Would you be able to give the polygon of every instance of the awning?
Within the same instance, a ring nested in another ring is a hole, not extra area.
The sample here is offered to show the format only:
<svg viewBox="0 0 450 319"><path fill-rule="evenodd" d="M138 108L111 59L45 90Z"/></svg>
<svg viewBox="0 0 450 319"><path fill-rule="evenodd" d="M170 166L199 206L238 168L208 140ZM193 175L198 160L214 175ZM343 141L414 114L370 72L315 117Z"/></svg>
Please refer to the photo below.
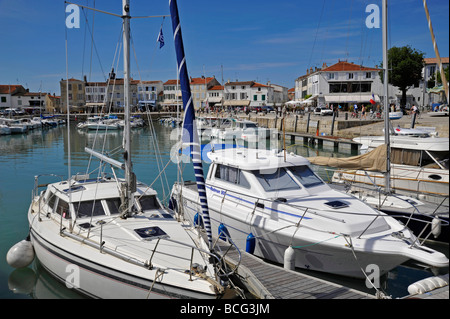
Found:
<svg viewBox="0 0 450 319"><path fill-rule="evenodd" d="M344 95L325 95L325 99L326 103L369 103L372 98L372 94L363 94L365 95L357 94L348 94ZM374 95L375 99L375 102L379 103L381 101L379 96L378 95Z"/></svg>
<svg viewBox="0 0 450 319"><path fill-rule="evenodd" d="M232 101L225 101L224 106L248 106L250 105L250 101L246 100L234 100Z"/></svg>
<svg viewBox="0 0 450 319"><path fill-rule="evenodd" d="M222 98L216 97L218 98L209 98L203 102L207 103L218 103L222 102Z"/></svg>
<svg viewBox="0 0 450 319"><path fill-rule="evenodd" d="M442 86L437 86L439 87L430 88L432 89L427 89L427 93L430 93L439 94L443 92L445 92L444 87Z"/></svg>

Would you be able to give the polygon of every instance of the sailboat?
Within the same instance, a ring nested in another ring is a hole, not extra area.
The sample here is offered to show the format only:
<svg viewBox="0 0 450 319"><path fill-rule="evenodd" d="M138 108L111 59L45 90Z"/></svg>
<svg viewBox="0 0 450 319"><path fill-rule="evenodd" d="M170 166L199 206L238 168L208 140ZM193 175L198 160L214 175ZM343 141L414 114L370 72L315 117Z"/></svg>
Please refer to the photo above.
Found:
<svg viewBox="0 0 450 319"><path fill-rule="evenodd" d="M332 179L333 183L347 184L349 191L373 206L400 219L413 229L416 234L422 238L429 238L448 243L449 233L449 168L448 164L449 148L449 139L432 136L423 132L414 131L410 130L408 135L391 135L391 132L397 132L397 129L391 129L388 115L385 111L385 123L384 136L354 138L354 141L361 143L365 149L370 150L373 156L369 154L366 158L373 157L374 161L364 161L369 165L361 166L363 156L346 159L334 159L314 158L310 159L313 163L326 166L339 167L334 173ZM386 22L384 26L383 57L383 65L388 65ZM384 74L385 105L388 100L388 69ZM383 166L373 169L378 158L387 158ZM383 147L384 153L378 152Z"/></svg>
<svg viewBox="0 0 450 319"><path fill-rule="evenodd" d="M44 186L40 184L43 176L36 176L32 202L28 211L29 231L28 238L11 248L7 256L8 263L14 267L26 267L36 257L49 273L83 295L94 298L153 298L157 299L192 298L210 299L222 296L224 290L218 279L223 276L220 258L209 249L208 245L188 223L179 223L171 210L164 208L153 189L137 180L132 168L130 125L130 89L130 0L122 0L123 12L120 16L123 20L124 69L125 85L125 120L123 162L112 159L99 152L86 148L87 153L101 160L102 165L112 167L111 176L103 172L96 177L78 175ZM117 178L116 170L124 170L125 178Z"/></svg>
<svg viewBox="0 0 450 319"><path fill-rule="evenodd" d="M412 259L424 264L436 267L447 267L449 261L445 255L422 245L408 228L393 218L369 206L355 197L332 189L311 169L309 161L302 157L285 151L234 148L210 151L207 156L211 164L201 191L192 182L178 182L172 187L171 200L179 215L198 225L203 225L207 234L214 230L224 240L232 240L241 249L272 262L283 264L289 269L300 268L358 278L366 278L365 267L376 265L382 275L406 261ZM201 210L206 201L209 208L207 215ZM193 165L198 165L200 152L193 150L197 157ZM202 171L196 171L196 178L203 178Z"/></svg>

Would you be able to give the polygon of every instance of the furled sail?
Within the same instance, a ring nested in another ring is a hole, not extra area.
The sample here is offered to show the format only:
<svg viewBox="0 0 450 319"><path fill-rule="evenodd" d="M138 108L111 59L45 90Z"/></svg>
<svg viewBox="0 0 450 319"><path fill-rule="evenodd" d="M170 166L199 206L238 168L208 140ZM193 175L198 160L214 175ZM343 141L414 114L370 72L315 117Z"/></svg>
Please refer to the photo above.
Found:
<svg viewBox="0 0 450 319"><path fill-rule="evenodd" d="M179 75L184 111L183 133L182 138L183 146L190 146L190 153L193 164L202 211L202 215L209 242L210 248L212 248L212 234L206 190L201 154L201 149L195 119L195 112L192 98L188 73L182 37L180 21L178 11L177 0L169 0L172 22Z"/></svg>
<svg viewBox="0 0 450 319"><path fill-rule="evenodd" d="M377 171L382 172L386 172L386 160L387 148L385 143L377 148L370 152L361 155L348 158L319 157L313 157L307 158L311 163L317 165L356 170Z"/></svg>

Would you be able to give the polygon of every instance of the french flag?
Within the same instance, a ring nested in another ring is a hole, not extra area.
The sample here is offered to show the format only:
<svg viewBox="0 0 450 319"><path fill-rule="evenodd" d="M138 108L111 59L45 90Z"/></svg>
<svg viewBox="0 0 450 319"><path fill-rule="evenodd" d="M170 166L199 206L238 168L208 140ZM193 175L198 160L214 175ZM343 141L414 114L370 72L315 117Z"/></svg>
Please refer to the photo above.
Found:
<svg viewBox="0 0 450 319"><path fill-rule="evenodd" d="M371 104L374 105L376 104L374 94L372 94L372 99L370 101Z"/></svg>

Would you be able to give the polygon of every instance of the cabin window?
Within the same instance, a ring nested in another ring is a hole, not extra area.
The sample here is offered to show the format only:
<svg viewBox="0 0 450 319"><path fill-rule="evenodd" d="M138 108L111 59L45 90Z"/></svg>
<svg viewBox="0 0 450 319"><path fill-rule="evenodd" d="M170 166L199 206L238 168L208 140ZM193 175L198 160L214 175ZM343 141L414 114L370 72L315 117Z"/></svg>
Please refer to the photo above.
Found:
<svg viewBox="0 0 450 319"><path fill-rule="evenodd" d="M222 165L218 165L216 169L215 179L216 178L242 187L249 188L250 188L250 185L240 169L232 167Z"/></svg>
<svg viewBox="0 0 450 319"><path fill-rule="evenodd" d="M108 207L110 214L113 215L120 214L120 208L121 202L120 198L113 198L115 199L110 199L106 200L106 203Z"/></svg>
<svg viewBox="0 0 450 319"><path fill-rule="evenodd" d="M150 210L159 209L160 207L159 203L156 197L157 196L147 196L139 198L139 203L143 211Z"/></svg>
<svg viewBox="0 0 450 319"><path fill-rule="evenodd" d="M57 199L57 197L52 193L51 192L49 200L47 204L52 211L52 213Z"/></svg>
<svg viewBox="0 0 450 319"><path fill-rule="evenodd" d="M59 214L57 215L63 215L61 216L65 219L70 219L70 214L69 207L68 203L61 199L59 199L58 202L55 213Z"/></svg>
<svg viewBox="0 0 450 319"><path fill-rule="evenodd" d="M255 171L253 172L259 182L263 187L266 192L288 190L297 190L301 188L292 178L284 168L279 168L274 172L270 169L271 173L267 173L263 171Z"/></svg>
<svg viewBox="0 0 450 319"><path fill-rule="evenodd" d="M96 200L98 201L89 201L74 203L74 206L77 218L83 218L99 216L105 215L105 212L103 208L102 204L100 200Z"/></svg>
<svg viewBox="0 0 450 319"><path fill-rule="evenodd" d="M295 167L289 168L289 169L303 186L306 188L309 188L321 185L323 184L323 181L307 166L297 166L299 167Z"/></svg>

